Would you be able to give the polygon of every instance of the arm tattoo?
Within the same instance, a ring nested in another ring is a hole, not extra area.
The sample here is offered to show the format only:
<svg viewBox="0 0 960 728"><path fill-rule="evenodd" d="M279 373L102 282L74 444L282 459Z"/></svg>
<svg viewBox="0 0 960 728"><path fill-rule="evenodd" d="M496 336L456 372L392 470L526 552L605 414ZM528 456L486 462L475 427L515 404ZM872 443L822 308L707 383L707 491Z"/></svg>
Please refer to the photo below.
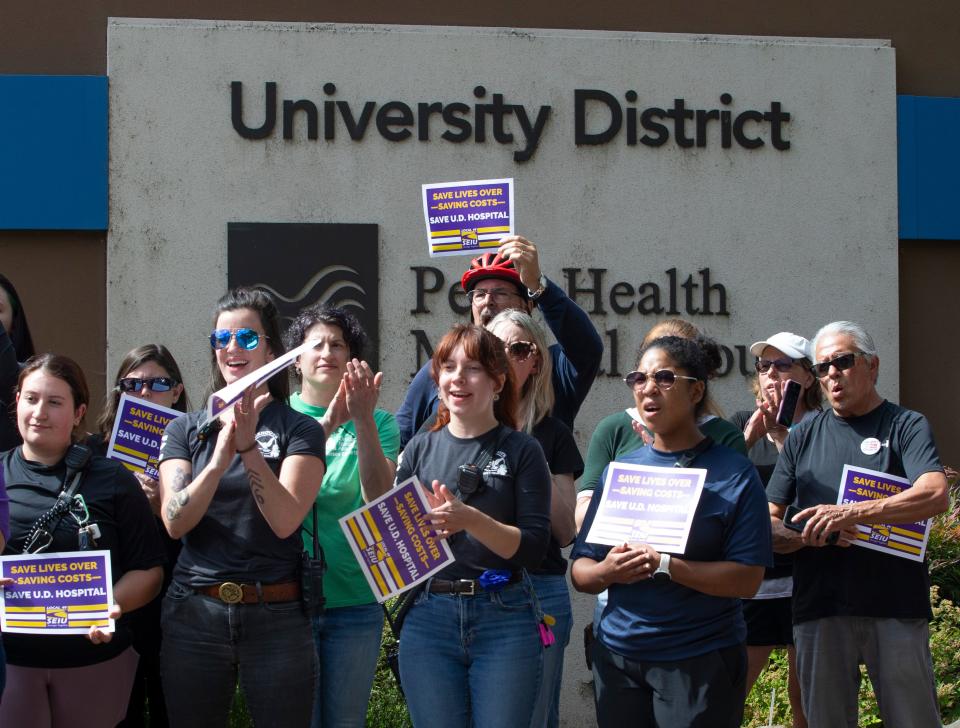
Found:
<svg viewBox="0 0 960 728"><path fill-rule="evenodd" d="M168 519L172 521L177 519L181 514L181 508L189 502L190 497L188 492L182 491L173 496L167 506L166 513Z"/></svg>
<svg viewBox="0 0 960 728"><path fill-rule="evenodd" d="M259 474L254 471L249 471L248 474L250 485L254 498L260 506L263 506L265 501L263 494L264 486Z"/></svg>
<svg viewBox="0 0 960 728"><path fill-rule="evenodd" d="M185 471L178 465L174 474L171 486L174 492L180 492L190 484L191 480Z"/></svg>

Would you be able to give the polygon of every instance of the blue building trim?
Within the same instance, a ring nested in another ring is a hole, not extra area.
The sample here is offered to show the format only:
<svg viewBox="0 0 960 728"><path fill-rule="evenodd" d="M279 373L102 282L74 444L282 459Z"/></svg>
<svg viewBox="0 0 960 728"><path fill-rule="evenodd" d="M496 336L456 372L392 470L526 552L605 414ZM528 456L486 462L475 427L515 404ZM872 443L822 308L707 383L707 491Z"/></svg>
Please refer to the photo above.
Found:
<svg viewBox="0 0 960 728"><path fill-rule="evenodd" d="M956 181L960 164L960 98L931 97L900 95L897 100L898 128L899 238L904 239L943 240L960 240L960 195Z"/></svg>
<svg viewBox="0 0 960 728"><path fill-rule="evenodd" d="M0 75L0 230L106 230L108 223L108 79L103 76L46 76Z"/></svg>

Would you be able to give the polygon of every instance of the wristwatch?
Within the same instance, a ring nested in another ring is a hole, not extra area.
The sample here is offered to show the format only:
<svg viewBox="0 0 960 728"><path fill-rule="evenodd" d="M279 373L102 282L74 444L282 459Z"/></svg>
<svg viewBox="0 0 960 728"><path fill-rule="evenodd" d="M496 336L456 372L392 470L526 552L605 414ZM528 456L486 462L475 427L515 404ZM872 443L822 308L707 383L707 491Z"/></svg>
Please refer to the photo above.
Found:
<svg viewBox="0 0 960 728"><path fill-rule="evenodd" d="M544 292L547 286L547 280L544 274L541 274L538 280L539 286L535 291L528 289L527 290L530 300L536 301Z"/></svg>
<svg viewBox="0 0 960 728"><path fill-rule="evenodd" d="M662 553L660 556L660 560L658 568L652 573L651 578L657 582L666 582L671 580L670 564L671 558L670 554Z"/></svg>

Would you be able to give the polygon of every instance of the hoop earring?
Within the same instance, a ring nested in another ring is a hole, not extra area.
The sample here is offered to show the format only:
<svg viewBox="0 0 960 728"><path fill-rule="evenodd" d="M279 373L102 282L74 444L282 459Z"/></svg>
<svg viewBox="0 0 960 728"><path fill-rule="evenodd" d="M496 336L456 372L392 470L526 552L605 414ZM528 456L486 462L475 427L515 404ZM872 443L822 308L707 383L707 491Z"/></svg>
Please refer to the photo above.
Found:
<svg viewBox="0 0 960 728"><path fill-rule="evenodd" d="M496 392L493 396L493 401L495 402L499 400L499 394L497 393Z"/></svg>

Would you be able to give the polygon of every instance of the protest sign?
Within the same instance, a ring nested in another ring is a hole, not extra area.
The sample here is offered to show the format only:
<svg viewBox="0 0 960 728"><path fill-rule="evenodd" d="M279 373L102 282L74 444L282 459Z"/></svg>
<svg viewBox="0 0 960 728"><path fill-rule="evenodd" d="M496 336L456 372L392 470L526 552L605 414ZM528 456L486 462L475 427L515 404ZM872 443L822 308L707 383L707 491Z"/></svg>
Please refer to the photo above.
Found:
<svg viewBox="0 0 960 728"><path fill-rule="evenodd" d="M311 340L305 342L238 380L224 387L210 395L208 399L205 425L218 416L229 407L241 399L245 391L251 388L256 388L293 363L296 358L305 351L315 345L315 341Z"/></svg>
<svg viewBox="0 0 960 728"><path fill-rule="evenodd" d="M858 524L859 535L852 545L870 549L909 560L923 561L930 529L931 520L927 520L904 524L879 523L875 524ZM886 498L911 487L910 480L868 469L844 465L837 503L841 505Z"/></svg>
<svg viewBox="0 0 960 728"><path fill-rule="evenodd" d="M374 501L340 519L339 523L377 600L382 602L405 591L426 579L455 560L447 542L433 536L433 527L425 516L430 509L419 480L414 476Z"/></svg>
<svg viewBox="0 0 960 728"><path fill-rule="evenodd" d="M113 601L110 554L108 550L30 554L0 557L0 576L14 580L14 584L0 590L0 627L4 633L53 634L87 634L92 625L112 633L115 628L114 620L109 618L108 613Z"/></svg>
<svg viewBox="0 0 960 728"><path fill-rule="evenodd" d="M422 185L423 205L428 241L428 252L431 257L454 255L476 255L486 250L497 250L500 238L514 234L514 186L512 178L429 184Z"/></svg>
<svg viewBox="0 0 960 728"><path fill-rule="evenodd" d="M685 549L692 521L705 482L706 470L698 468L675 468L635 465L613 462L608 467L601 500L586 540L591 543L615 546L625 543L645 543L662 552L682 554Z"/></svg>
<svg viewBox="0 0 960 728"><path fill-rule="evenodd" d="M170 421L183 413L179 411L149 402L123 393L120 399L106 456L121 462L130 470L143 473L155 480L159 478L157 467L162 435Z"/></svg>

